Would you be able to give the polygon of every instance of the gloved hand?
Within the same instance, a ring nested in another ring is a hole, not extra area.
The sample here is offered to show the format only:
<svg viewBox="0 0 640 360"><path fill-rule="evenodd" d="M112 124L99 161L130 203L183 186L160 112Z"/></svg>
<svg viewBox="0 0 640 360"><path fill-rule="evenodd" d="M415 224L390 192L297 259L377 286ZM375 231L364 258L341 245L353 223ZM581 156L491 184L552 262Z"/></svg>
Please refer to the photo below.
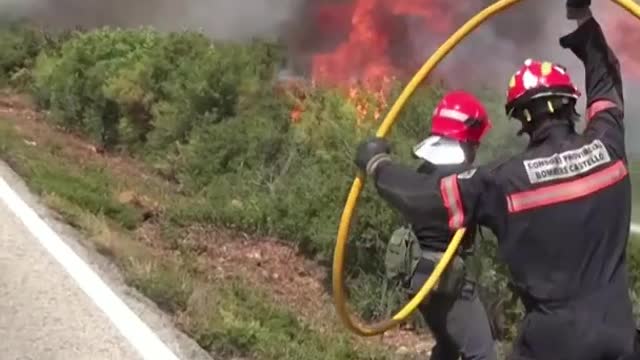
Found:
<svg viewBox="0 0 640 360"><path fill-rule="evenodd" d="M591 0L566 0L566 15L567 19L574 20L581 19L586 17L590 15L590 10Z"/></svg>
<svg viewBox="0 0 640 360"><path fill-rule="evenodd" d="M382 162L390 160L390 147L386 140L377 137L368 139L360 143L356 151L355 163L358 168L370 176L374 174L377 166Z"/></svg>

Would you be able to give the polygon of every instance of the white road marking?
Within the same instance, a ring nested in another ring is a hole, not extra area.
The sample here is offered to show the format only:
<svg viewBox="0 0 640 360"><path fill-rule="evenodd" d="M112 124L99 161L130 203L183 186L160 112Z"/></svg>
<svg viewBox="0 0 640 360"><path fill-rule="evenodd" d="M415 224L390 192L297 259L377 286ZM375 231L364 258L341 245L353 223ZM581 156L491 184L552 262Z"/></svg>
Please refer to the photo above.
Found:
<svg viewBox="0 0 640 360"><path fill-rule="evenodd" d="M37 214L34 210L30 208L8 184L4 179L0 176L0 197L46 250L58 261L84 292L102 311L111 321L121 333L145 360L180 360L158 337L106 284Z"/></svg>

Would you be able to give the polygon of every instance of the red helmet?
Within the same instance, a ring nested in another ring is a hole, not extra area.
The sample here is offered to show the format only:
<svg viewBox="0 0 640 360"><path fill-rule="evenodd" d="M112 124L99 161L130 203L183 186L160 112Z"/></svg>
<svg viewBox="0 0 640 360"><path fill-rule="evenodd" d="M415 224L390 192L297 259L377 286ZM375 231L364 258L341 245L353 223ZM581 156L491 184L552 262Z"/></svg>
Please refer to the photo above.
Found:
<svg viewBox="0 0 640 360"><path fill-rule="evenodd" d="M459 163L464 161L465 155L459 143L469 143L478 144L492 126L486 110L482 103L472 94L462 91L453 91L446 94L436 106L431 119L431 136L414 147L414 155L437 164L452 163Z"/></svg>
<svg viewBox="0 0 640 360"><path fill-rule="evenodd" d="M467 142L478 143L491 127L491 123L486 110L482 103L476 97L469 93L462 91L454 91L446 94L437 105L433 113L431 121L431 133L462 142Z"/></svg>
<svg viewBox="0 0 640 360"><path fill-rule="evenodd" d="M572 81L566 70L563 66L549 62L527 59L522 67L511 77L507 94L507 101L505 108L508 115L515 109L534 99L549 96L558 96L570 98L577 100L581 94Z"/></svg>

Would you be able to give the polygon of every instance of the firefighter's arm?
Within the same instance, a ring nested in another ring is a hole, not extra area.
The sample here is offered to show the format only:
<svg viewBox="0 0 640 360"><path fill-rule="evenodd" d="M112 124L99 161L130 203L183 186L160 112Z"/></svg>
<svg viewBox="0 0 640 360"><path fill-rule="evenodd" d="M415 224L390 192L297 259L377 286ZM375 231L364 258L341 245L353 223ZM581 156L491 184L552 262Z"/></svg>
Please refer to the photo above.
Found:
<svg viewBox="0 0 640 360"><path fill-rule="evenodd" d="M373 138L364 141L358 146L354 162L368 177L368 181L373 181L381 197L391 206L400 212L407 221L418 226L427 223L431 227L441 224L444 232L448 232L447 217L447 210L443 203L439 187L439 179L434 176L429 176L418 172L413 168L394 162L390 155L390 145L383 139Z"/></svg>
<svg viewBox="0 0 640 360"><path fill-rule="evenodd" d="M619 60L608 44L600 25L592 15L588 8L584 8L574 16L578 23L578 28L573 32L559 39L562 47L570 49L582 62L585 68L585 82L587 101L587 119L588 123L586 132L606 140L615 147L619 147L624 143L623 110L624 106L623 95L623 88Z"/></svg>
<svg viewBox="0 0 640 360"><path fill-rule="evenodd" d="M431 227L441 225L444 233L448 232L448 212L440 192L440 181L438 177L419 173L413 168L392 161L388 161L378 165L375 172L371 174L379 195L391 206L401 213L405 220L419 227L426 225Z"/></svg>
<svg viewBox="0 0 640 360"><path fill-rule="evenodd" d="M483 168L475 169L459 174L455 174L441 178L418 173L413 169L398 163L390 161L380 164L372 175L378 192L383 199L402 214L407 221L420 226L426 225L430 227L441 226L443 232L456 230L480 224L490 229L497 234L501 210L506 208L506 198L501 196L495 183Z"/></svg>
<svg viewBox="0 0 640 360"><path fill-rule="evenodd" d="M447 210L449 228L455 230L462 227L467 227L475 223L488 228L497 235L500 224L504 219L503 215L507 208L506 197L496 180L495 174L490 166L482 166L465 172L448 176L440 180L440 190L444 205Z"/></svg>
<svg viewBox="0 0 640 360"><path fill-rule="evenodd" d="M456 230L477 222L495 231L498 211L501 204L499 198L504 202L505 196L499 197L497 189L489 171L482 167L442 178L419 173L414 169L391 160L389 145L383 139L371 139L360 144L357 151L355 164L373 180L380 196L390 205L401 213L406 220L414 225L426 224L430 226L441 225L444 230Z"/></svg>

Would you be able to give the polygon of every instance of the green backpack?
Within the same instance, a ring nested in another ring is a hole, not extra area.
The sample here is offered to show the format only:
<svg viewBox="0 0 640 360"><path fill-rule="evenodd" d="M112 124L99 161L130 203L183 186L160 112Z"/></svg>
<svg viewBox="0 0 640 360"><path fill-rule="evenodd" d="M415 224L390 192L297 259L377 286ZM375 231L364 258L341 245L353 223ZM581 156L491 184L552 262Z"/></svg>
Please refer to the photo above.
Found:
<svg viewBox="0 0 640 360"><path fill-rule="evenodd" d="M418 240L413 231L409 226L402 226L394 231L387 245L385 257L385 267L387 278L393 282L407 285L410 281L422 256L422 252Z"/></svg>
<svg viewBox="0 0 640 360"><path fill-rule="evenodd" d="M394 231L387 245L385 257L385 268L387 277L392 283L401 284L405 289L416 292L420 289L411 289L412 278L415 274L418 264L423 257L425 261L431 262L434 268L441 259L443 252L428 251L423 251L420 246L417 238L410 226L402 226ZM435 292L449 294L456 294L460 291L465 277L466 267L465 261L459 256L455 256L436 284L433 289Z"/></svg>

